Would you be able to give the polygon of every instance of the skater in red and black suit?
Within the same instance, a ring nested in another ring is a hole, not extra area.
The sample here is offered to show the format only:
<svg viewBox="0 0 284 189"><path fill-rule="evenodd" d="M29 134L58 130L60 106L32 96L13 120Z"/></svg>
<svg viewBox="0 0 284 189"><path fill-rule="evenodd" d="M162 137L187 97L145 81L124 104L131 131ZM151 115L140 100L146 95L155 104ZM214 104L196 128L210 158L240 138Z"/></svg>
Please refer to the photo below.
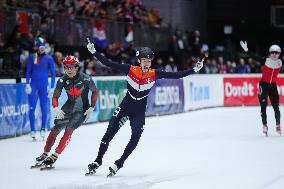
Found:
<svg viewBox="0 0 284 189"><path fill-rule="evenodd" d="M55 110L56 114L54 123L55 125L50 132L48 137L44 149L44 153L40 157L36 158L36 165L41 166L46 166L51 167L68 144L71 138L73 131L79 127L85 121L89 118L93 111L97 100L97 90L92 78L85 74L78 72L79 66L79 62L75 57L71 56L66 56L63 62L66 74L58 80L53 96L52 101L52 105ZM53 154L49 158L48 155L55 141L57 136L63 129L65 130L64 134L59 143ZM61 94L63 88L67 91L68 99L62 107L61 110L58 106L58 100ZM89 104L88 93L90 89L92 92L91 101L91 105Z"/></svg>
<svg viewBox="0 0 284 189"><path fill-rule="evenodd" d="M164 71L151 69L151 63L154 58L154 52L148 47L143 47L136 51L137 65L122 64L110 61L94 49L94 44L89 41L87 47L90 52L95 55L98 60L107 66L127 74L127 93L121 103L114 112L109 124L106 132L101 141L98 154L96 160L88 166L89 171L86 175L94 174L100 165L101 166L103 157L108 148L110 142L118 131L124 124L129 119L132 132L130 140L125 149L122 155L113 165L109 167L110 175L114 175L119 169L123 167L125 161L137 146L145 125L145 114L148 95L156 80L164 78L182 78L200 70L203 66L203 61L197 63L195 68L179 72L166 72Z"/></svg>
<svg viewBox="0 0 284 189"><path fill-rule="evenodd" d="M282 62L279 58L281 52L281 48L277 45L272 45L269 49L269 53L270 53L269 57L266 59L265 63L262 67L262 77L259 83L259 92L258 96L261 108L261 115L263 127L263 133L267 135L268 130L267 121L266 106L267 108L268 101L267 97L269 97L270 101L275 113L276 125L276 132L280 134L281 134L280 118L279 101L279 96L277 88L276 82L278 75L282 68Z"/></svg>

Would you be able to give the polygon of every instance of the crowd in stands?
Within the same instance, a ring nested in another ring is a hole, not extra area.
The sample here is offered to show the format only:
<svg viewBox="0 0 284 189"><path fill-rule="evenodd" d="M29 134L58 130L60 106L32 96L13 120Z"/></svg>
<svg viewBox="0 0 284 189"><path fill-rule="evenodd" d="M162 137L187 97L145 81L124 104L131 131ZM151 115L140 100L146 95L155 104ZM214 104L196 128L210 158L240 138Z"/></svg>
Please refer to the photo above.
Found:
<svg viewBox="0 0 284 189"><path fill-rule="evenodd" d="M204 68L199 72L202 74L215 74L219 73L223 74L228 73L261 73L261 65L265 62L265 57L256 58L241 54L239 56L231 57L222 52L215 53L214 50L210 50L208 45L203 42L199 42L196 36L199 36L199 31L194 31L190 37L190 33L187 37L179 37L179 32L176 32L169 40L169 50L165 53L155 52L156 57L154 60L152 68L159 69L171 72L174 72L187 69L193 67L195 62L203 57L205 53L209 52L209 58L205 61ZM13 75L17 74L14 68L20 68L20 75L24 75L25 71L25 66L30 52L33 52L33 42L34 38L32 34L22 36L16 31L14 39L4 47L9 51L5 53L1 53L0 60L0 68L9 68L4 70L9 72ZM126 48L120 43L111 43L106 49L102 49L101 52L108 58L114 61L123 63L124 64L135 64L135 55L136 49L134 48L132 43ZM86 59L82 59L79 52L71 52L71 54L77 57L80 61L80 70L92 76L115 75L119 75L120 73L103 65L94 57L87 57ZM63 54L55 49L55 44L47 44L47 53L53 55L56 65L56 75L61 77L64 73L62 62L66 54ZM3 52L4 44L0 37L0 52ZM20 61L16 61L18 52ZM9 54L14 54L14 56L9 56ZM4 57L6 61L2 61ZM9 59L8 57L15 57Z"/></svg>
<svg viewBox="0 0 284 189"><path fill-rule="evenodd" d="M200 72L201 74L250 73L261 73L261 65L265 62L265 57L257 56L249 57L243 53L233 52L226 52L226 48L210 48L198 30L190 32L183 32L177 29L169 38L167 52L159 52L155 51L155 57L152 68L173 72L187 69L193 67L195 62L203 57L205 53L209 53L209 57L205 62L204 67ZM41 14L41 19L42 25L49 23L55 14L63 14L73 18L80 17L108 19L121 22L125 22L139 24L149 24L154 27L159 28L162 24L162 20L157 11L153 9L147 10L139 0L48 0L38 1L34 0L6 0L3 6L11 6L29 8L37 7ZM12 78L25 76L25 69L29 55L34 52L34 39L36 35L40 35L47 40L47 53L53 56L55 61L56 75L61 76L65 73L62 64L65 54L57 50L55 41L50 38L46 35L32 32L24 33L19 32L18 26L15 26L9 37L5 41L3 34L0 32L0 77L4 77L11 76ZM136 50L133 43L126 46L119 42L108 44L107 48L100 50L108 59L126 64L135 64L135 54ZM102 64L94 57L81 58L79 51L69 52L80 60L80 68L83 72L92 76L117 75L122 74L117 71L112 70Z"/></svg>
<svg viewBox="0 0 284 189"><path fill-rule="evenodd" d="M65 15L71 18L96 18L123 22L139 24L149 24L155 27L160 27L162 23L162 19L159 14L158 10L152 9L148 10L141 2L140 0L39 0L5 0L4 3L7 6L11 6L35 9L39 10L41 17L43 23L50 23L52 19L57 14Z"/></svg>

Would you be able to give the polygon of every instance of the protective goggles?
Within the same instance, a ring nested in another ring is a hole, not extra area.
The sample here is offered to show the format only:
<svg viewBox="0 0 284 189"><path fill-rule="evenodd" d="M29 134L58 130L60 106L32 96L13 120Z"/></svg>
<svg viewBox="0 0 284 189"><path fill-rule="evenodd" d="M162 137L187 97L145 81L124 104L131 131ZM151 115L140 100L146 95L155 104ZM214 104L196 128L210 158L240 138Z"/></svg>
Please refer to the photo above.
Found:
<svg viewBox="0 0 284 189"><path fill-rule="evenodd" d="M275 51L271 51L270 54L280 54L280 52Z"/></svg>
<svg viewBox="0 0 284 189"><path fill-rule="evenodd" d="M65 65L64 68L66 70L72 70L76 68L76 66L72 65Z"/></svg>

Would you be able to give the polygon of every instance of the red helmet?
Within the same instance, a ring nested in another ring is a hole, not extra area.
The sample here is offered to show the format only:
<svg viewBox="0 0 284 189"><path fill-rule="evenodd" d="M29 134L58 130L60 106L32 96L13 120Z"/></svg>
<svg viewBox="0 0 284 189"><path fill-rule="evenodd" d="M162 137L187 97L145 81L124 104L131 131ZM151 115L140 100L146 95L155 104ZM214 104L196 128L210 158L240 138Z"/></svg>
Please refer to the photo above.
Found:
<svg viewBox="0 0 284 189"><path fill-rule="evenodd" d="M66 65L78 65L79 62L77 58L74 56L67 55L63 61L63 64Z"/></svg>

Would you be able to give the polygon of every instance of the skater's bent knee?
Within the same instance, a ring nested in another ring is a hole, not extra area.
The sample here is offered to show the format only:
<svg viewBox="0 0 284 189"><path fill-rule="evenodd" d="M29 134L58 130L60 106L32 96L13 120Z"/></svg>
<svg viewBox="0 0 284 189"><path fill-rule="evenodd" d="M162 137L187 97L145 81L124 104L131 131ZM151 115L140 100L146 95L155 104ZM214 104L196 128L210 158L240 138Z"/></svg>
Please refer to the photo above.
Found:
<svg viewBox="0 0 284 189"><path fill-rule="evenodd" d="M56 126L52 128L51 131L52 132L57 135L58 134L60 133L61 129L56 127Z"/></svg>

